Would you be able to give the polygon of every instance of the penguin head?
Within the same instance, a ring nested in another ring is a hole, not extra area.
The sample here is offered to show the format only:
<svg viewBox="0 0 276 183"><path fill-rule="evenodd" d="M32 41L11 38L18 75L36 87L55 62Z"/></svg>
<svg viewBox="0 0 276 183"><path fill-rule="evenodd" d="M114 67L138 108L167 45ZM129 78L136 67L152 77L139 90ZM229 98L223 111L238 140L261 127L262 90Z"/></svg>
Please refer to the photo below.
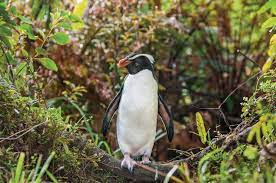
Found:
<svg viewBox="0 0 276 183"><path fill-rule="evenodd" d="M140 54L132 53L127 56L119 61L117 65L120 68L126 67L130 75L131 74L135 74L143 70L147 69L153 72L153 69L154 59L151 55L147 54Z"/></svg>

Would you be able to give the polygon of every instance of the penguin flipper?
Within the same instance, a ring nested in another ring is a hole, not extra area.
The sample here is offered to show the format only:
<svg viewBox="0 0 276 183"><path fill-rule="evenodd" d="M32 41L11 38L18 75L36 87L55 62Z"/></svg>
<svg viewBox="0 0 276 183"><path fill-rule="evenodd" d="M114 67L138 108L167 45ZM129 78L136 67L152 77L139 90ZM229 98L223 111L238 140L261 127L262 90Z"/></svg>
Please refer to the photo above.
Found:
<svg viewBox="0 0 276 183"><path fill-rule="evenodd" d="M166 128L168 139L171 142L173 138L174 134L174 130L172 114L171 113L164 101L160 95L158 95L158 113L160 116Z"/></svg>
<svg viewBox="0 0 276 183"><path fill-rule="evenodd" d="M102 125L102 132L105 137L107 133L107 131L109 127L110 122L114 114L117 110L119 106L120 101L123 89L123 85L120 90L115 97L111 102L108 107L105 113Z"/></svg>

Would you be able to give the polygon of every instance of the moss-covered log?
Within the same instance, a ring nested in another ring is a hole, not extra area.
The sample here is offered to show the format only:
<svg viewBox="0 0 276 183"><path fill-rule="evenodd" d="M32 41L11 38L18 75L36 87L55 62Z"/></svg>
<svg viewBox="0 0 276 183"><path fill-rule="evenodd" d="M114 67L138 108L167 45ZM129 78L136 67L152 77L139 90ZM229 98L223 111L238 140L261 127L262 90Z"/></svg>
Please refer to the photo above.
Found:
<svg viewBox="0 0 276 183"><path fill-rule="evenodd" d="M111 156L102 150L96 147L90 149L90 152L88 152L88 156L90 154L99 157L100 160L97 163L99 167L116 175L124 177L127 179L137 182L148 182L163 181L168 172L172 169L174 165L172 164L165 164L153 163L149 165L143 165L139 163L135 167L133 173L130 173L127 169L121 168L121 161ZM174 171L172 179L178 179L175 176L177 175L177 171Z"/></svg>

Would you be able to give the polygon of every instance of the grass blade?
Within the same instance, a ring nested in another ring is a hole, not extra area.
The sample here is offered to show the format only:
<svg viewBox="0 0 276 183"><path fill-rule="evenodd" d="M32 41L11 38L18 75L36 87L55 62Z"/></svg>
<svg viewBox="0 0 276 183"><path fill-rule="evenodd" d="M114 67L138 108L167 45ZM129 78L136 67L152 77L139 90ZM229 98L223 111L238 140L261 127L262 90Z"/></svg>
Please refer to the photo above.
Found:
<svg viewBox="0 0 276 183"><path fill-rule="evenodd" d="M50 163L53 158L55 154L55 152L52 152L44 164L39 174L38 175L37 179L36 179L35 183L39 183L40 182L42 177L48 168Z"/></svg>
<svg viewBox="0 0 276 183"><path fill-rule="evenodd" d="M57 179L56 179L52 173L47 170L46 169L46 174L47 174L51 181L53 181L53 183L58 183Z"/></svg>
<svg viewBox="0 0 276 183"><path fill-rule="evenodd" d="M39 171L39 170L41 163L42 159L42 155L40 154L38 159L37 162L35 169L35 170L34 174L32 178L32 182L34 182L36 178Z"/></svg>
<svg viewBox="0 0 276 183"><path fill-rule="evenodd" d="M20 154L16 170L15 177L15 181L14 179L15 183L18 183L19 182L23 167L24 160L25 156L25 153L21 152L23 153L20 153Z"/></svg>

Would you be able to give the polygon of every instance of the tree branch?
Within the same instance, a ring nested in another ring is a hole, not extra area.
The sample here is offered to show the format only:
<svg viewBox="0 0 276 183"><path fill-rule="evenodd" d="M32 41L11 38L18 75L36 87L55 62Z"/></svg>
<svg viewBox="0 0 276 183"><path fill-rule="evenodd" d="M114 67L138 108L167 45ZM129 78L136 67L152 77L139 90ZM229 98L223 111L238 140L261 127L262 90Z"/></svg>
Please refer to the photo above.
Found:
<svg viewBox="0 0 276 183"><path fill-rule="evenodd" d="M165 178L168 172L173 168L173 164L165 164L167 165L161 164L153 163L149 165L143 165L139 163L135 166L134 171L135 172L131 173L126 169L122 169L121 166L121 161L116 159L97 147L93 147L89 153L95 155L101 159L97 162L99 167L103 169L119 176L124 177L135 182L146 182L163 181ZM179 179L179 178L175 177L177 176L177 171L175 171L173 175L169 178L174 182L184 182Z"/></svg>
<svg viewBox="0 0 276 183"><path fill-rule="evenodd" d="M237 142L242 141L246 138L252 127L253 126L248 126L250 127L240 129L239 125L234 132L230 134L225 135L211 143L213 147L213 145L220 147L224 150L225 150L231 147L233 148L234 147L237 145ZM184 159L174 161L171 163L176 163L185 162L191 165L196 165L201 158L205 155L213 150L214 149L210 146L208 146L196 154Z"/></svg>

